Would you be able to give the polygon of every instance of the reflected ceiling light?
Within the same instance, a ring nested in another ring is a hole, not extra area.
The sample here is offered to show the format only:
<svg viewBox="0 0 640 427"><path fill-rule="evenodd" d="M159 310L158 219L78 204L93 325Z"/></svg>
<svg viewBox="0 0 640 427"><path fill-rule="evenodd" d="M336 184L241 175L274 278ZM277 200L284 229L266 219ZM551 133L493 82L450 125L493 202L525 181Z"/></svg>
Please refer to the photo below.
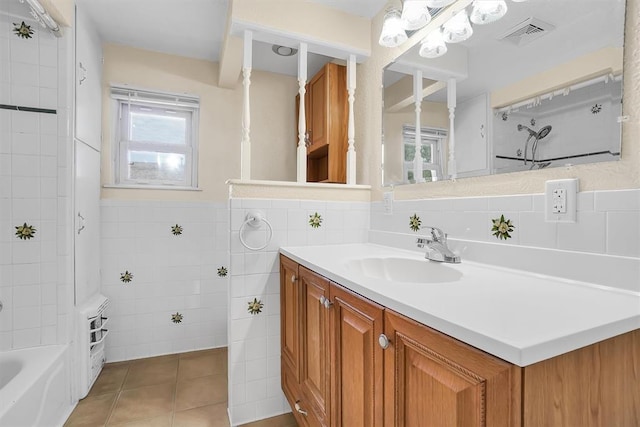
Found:
<svg viewBox="0 0 640 427"><path fill-rule="evenodd" d="M479 25L488 24L497 21L505 15L507 11L507 6L505 0L474 0L473 7L470 17L471 22Z"/></svg>
<svg viewBox="0 0 640 427"><path fill-rule="evenodd" d="M473 30L469 21L466 9L463 9L446 22L443 25L443 35L446 43L458 43L467 40L473 34Z"/></svg>
<svg viewBox="0 0 640 427"><path fill-rule="evenodd" d="M400 11L394 8L389 10L385 15L382 29L379 40L379 45L386 47L397 47L406 41L408 37L404 29Z"/></svg>
<svg viewBox="0 0 640 427"><path fill-rule="evenodd" d="M440 8L445 7L449 5L455 1L456 0L425 0L426 5L430 8Z"/></svg>
<svg viewBox="0 0 640 427"><path fill-rule="evenodd" d="M445 54L448 51L441 29L437 29L425 37L421 42L419 54L422 57L431 59L439 57Z"/></svg>
<svg viewBox="0 0 640 427"><path fill-rule="evenodd" d="M421 28L431 21L431 17L427 5L428 2L423 0L405 0L403 5L401 17L404 30L416 30Z"/></svg>

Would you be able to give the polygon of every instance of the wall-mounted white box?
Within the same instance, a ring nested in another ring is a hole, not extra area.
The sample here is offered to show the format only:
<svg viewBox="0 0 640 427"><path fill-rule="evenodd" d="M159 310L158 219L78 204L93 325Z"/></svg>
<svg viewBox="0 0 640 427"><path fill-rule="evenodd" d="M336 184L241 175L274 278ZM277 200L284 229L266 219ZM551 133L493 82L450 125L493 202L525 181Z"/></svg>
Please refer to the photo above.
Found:
<svg viewBox="0 0 640 427"><path fill-rule="evenodd" d="M562 179L560 180L554 180L546 181L545 186L545 218L546 222L567 222L572 223L576 222L577 212L578 179Z"/></svg>

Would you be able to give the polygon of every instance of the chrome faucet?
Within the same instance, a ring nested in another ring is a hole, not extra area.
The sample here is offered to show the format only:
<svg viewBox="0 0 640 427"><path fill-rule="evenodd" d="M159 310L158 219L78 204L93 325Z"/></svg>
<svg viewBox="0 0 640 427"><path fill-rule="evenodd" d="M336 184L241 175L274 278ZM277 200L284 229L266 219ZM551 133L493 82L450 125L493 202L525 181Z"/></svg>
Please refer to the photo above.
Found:
<svg viewBox="0 0 640 427"><path fill-rule="evenodd" d="M429 228L431 231L431 237L418 237L416 241L417 247L421 248L428 247L424 258L435 261L450 263L460 263L461 259L459 255L454 254L447 246L447 235L440 228L429 226L424 226L420 228Z"/></svg>

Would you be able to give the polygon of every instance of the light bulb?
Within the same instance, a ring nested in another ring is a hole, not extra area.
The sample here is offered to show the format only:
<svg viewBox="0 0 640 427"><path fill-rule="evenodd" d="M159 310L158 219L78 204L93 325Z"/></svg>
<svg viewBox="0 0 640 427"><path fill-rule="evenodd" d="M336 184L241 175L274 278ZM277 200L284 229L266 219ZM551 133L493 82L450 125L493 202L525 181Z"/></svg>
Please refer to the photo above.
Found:
<svg viewBox="0 0 640 427"><path fill-rule="evenodd" d="M467 13L465 9L463 9L450 19L443 25L443 35L446 43L457 43L468 39L473 34L473 30L469 21Z"/></svg>
<svg viewBox="0 0 640 427"><path fill-rule="evenodd" d="M442 34L442 29L437 30L432 32L423 39L420 47L419 54L421 57L430 58L428 59L436 58L445 54L448 50Z"/></svg>
<svg viewBox="0 0 640 427"><path fill-rule="evenodd" d="M392 9L385 14L382 30L379 39L379 45L386 47L396 47L405 42L408 38L402 24L401 15L397 9Z"/></svg>
<svg viewBox="0 0 640 427"><path fill-rule="evenodd" d="M425 0L405 0L402 11L401 17L403 24L403 28L406 30L416 30L421 28L431 21L431 17Z"/></svg>
<svg viewBox="0 0 640 427"><path fill-rule="evenodd" d="M456 0L425 0L426 5L430 8L442 8L447 6L454 2Z"/></svg>
<svg viewBox="0 0 640 427"><path fill-rule="evenodd" d="M471 22L479 25L488 24L497 21L505 15L507 11L507 6L505 0L474 0L473 7L470 17Z"/></svg>

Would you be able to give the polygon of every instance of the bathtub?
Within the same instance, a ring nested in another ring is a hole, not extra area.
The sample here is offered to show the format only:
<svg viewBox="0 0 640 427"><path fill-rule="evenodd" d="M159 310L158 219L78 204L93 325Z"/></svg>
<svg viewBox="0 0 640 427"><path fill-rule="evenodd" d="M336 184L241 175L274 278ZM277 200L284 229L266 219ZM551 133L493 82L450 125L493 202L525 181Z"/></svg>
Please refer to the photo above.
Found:
<svg viewBox="0 0 640 427"><path fill-rule="evenodd" d="M59 345L51 345L4 352L0 352L0 427L39 427L62 426L72 409L70 385L68 370L67 346Z"/></svg>

